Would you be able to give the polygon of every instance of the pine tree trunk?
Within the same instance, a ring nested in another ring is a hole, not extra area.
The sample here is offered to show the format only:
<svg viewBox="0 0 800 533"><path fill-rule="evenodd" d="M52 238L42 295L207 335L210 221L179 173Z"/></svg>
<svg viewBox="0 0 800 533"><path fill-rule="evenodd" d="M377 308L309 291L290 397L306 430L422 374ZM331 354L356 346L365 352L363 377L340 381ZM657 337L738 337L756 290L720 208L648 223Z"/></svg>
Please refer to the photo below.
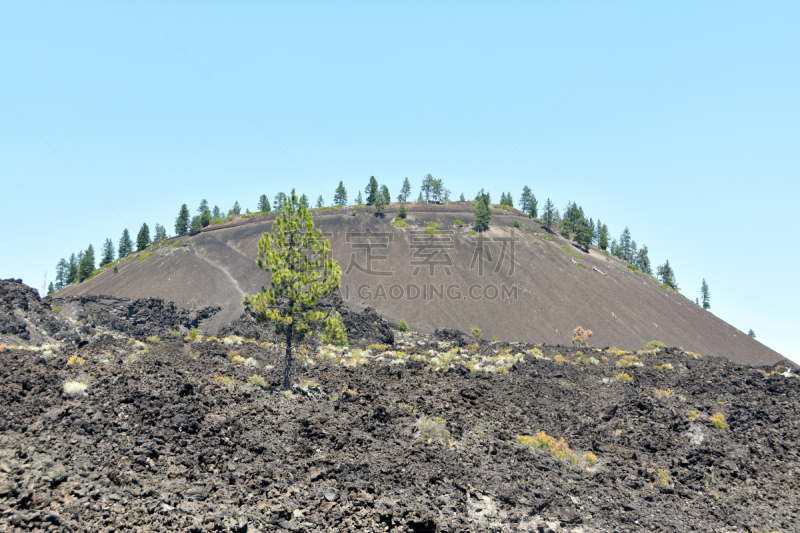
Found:
<svg viewBox="0 0 800 533"><path fill-rule="evenodd" d="M292 350L293 328L293 323L287 327L286 342L286 350L285 361L284 376L282 390L290 390L291 386L291 378L293 363Z"/></svg>

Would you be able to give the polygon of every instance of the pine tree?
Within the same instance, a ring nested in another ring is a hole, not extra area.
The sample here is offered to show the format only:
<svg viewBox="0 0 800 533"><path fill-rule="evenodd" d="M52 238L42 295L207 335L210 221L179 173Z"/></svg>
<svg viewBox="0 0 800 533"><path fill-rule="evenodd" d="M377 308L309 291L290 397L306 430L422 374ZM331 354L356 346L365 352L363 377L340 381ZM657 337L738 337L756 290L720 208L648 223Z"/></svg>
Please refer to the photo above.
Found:
<svg viewBox="0 0 800 533"><path fill-rule="evenodd" d="M235 215L240 215L241 213L241 208L238 202L238 200L236 200L233 206L229 209L228 214L229 217Z"/></svg>
<svg viewBox="0 0 800 533"><path fill-rule="evenodd" d="M220 208L219 208L216 204L211 212L211 216L212 220L222 218L222 213Z"/></svg>
<svg viewBox="0 0 800 533"><path fill-rule="evenodd" d="M604 224L599 228L598 245L602 250L606 251L609 245L608 239L609 233L607 226ZM598 222L598 227L599 225L599 220Z"/></svg>
<svg viewBox="0 0 800 533"><path fill-rule="evenodd" d="M466 201L463 193L463 191L460 195L459 201L461 202L465 202Z"/></svg>
<svg viewBox="0 0 800 533"><path fill-rule="evenodd" d="M384 195L382 191L379 191L376 197L374 204L373 204L376 210L376 214L382 217L384 216L383 213L384 210L387 206L389 202L388 189L386 191L386 195Z"/></svg>
<svg viewBox="0 0 800 533"><path fill-rule="evenodd" d="M375 177L371 176L365 189L366 199L366 205L373 205L378 197L379 192L379 188L378 183Z"/></svg>
<svg viewBox="0 0 800 533"><path fill-rule="evenodd" d="M668 259L664 265L657 268L657 274L662 283L670 287L676 291L680 291L676 280L674 271L669 264Z"/></svg>
<svg viewBox="0 0 800 533"><path fill-rule="evenodd" d="M198 213L202 215L205 211L210 213L209 209L209 205L206 199L201 200L201 201L197 210Z"/></svg>
<svg viewBox="0 0 800 533"><path fill-rule="evenodd" d="M94 250L92 245L90 244L86 251L83 255L80 263L79 270L79 281L82 282L90 277L93 272L95 268Z"/></svg>
<svg viewBox="0 0 800 533"><path fill-rule="evenodd" d="M202 224L201 220L201 216L197 215L192 218L192 219L190 223L190 231L191 233L195 233L201 231L203 227Z"/></svg>
<svg viewBox="0 0 800 533"><path fill-rule="evenodd" d="M599 218L598 220L594 227L593 232L593 241L595 244L599 244L599 241L600 233L602 229L602 224Z"/></svg>
<svg viewBox="0 0 800 533"><path fill-rule="evenodd" d="M621 259L630 263L633 263L634 259L633 258L632 241L630 232L627 226L626 226L620 238L619 242L618 253L614 255L616 255Z"/></svg>
<svg viewBox="0 0 800 533"><path fill-rule="evenodd" d="M388 187L385 184L380 186L380 193L382 196L384 200L386 205L387 205L391 202L391 198Z"/></svg>
<svg viewBox="0 0 800 533"><path fill-rule="evenodd" d="M325 204L323 196L320 194L318 197L316 206L317 208L321 208L324 207Z"/></svg>
<svg viewBox="0 0 800 533"><path fill-rule="evenodd" d="M166 229L158 223L156 223L155 228L155 234L152 242L161 242L167 239Z"/></svg>
<svg viewBox="0 0 800 533"><path fill-rule="evenodd" d="M475 201L478 202L482 197L486 197L487 201L487 204L492 205L490 193L489 192L485 192L483 188L478 192L478 193L475 198Z"/></svg>
<svg viewBox="0 0 800 533"><path fill-rule="evenodd" d="M644 244L638 252L636 258L636 264L644 273L652 276L652 270L650 260L648 254L648 247Z"/></svg>
<svg viewBox="0 0 800 533"><path fill-rule="evenodd" d="M752 328L748 331L747 335L752 338L755 339L756 337L756 335L753 329Z"/></svg>
<svg viewBox="0 0 800 533"><path fill-rule="evenodd" d="M421 190L417 199L417 203L425 201L424 200L422 191Z"/></svg>
<svg viewBox="0 0 800 533"><path fill-rule="evenodd" d="M67 284L72 284L78 280L79 260L75 253L72 253L69 259L67 273Z"/></svg>
<svg viewBox="0 0 800 533"><path fill-rule="evenodd" d="M398 201L403 202L407 202L411 192L411 187L409 179L405 176L401 189L400 193L398 196Z"/></svg>
<svg viewBox="0 0 800 533"><path fill-rule="evenodd" d="M334 202L335 205L343 206L347 205L348 196L345 188L342 181L340 181L338 186L335 191Z"/></svg>
<svg viewBox="0 0 800 533"><path fill-rule="evenodd" d="M307 196L308 195L303 194L299 199L299 204L303 207L307 209L310 207L309 200Z"/></svg>
<svg viewBox="0 0 800 533"><path fill-rule="evenodd" d="M506 193L501 191L501 197L499 206L500 205L505 205L506 201Z"/></svg>
<svg viewBox="0 0 800 533"><path fill-rule="evenodd" d="M475 210L475 225L474 227L475 231L480 232L488 230L490 222L491 214L488 201L488 195L484 195L477 203Z"/></svg>
<svg viewBox="0 0 800 533"><path fill-rule="evenodd" d="M148 247L151 243L150 233L149 228L145 222L139 232L137 238L137 251L141 251Z"/></svg>
<svg viewBox="0 0 800 533"><path fill-rule="evenodd" d="M620 252L620 248L618 244L616 239L612 239L609 249L610 253L614 256L619 257Z"/></svg>
<svg viewBox="0 0 800 533"><path fill-rule="evenodd" d="M509 191L506 195L506 204L503 204L511 208L514 208L513 198L511 192Z"/></svg>
<svg viewBox="0 0 800 533"><path fill-rule="evenodd" d="M537 201L530 188L526 185L523 189L520 199L520 209L531 217L533 218L537 218Z"/></svg>
<svg viewBox="0 0 800 533"><path fill-rule="evenodd" d="M311 214L299 202L294 190L286 200L280 216L276 219L271 232L264 233L259 243L258 267L270 273L270 288L263 287L260 294L245 295L243 304L257 312L257 320L274 322L275 333L285 338L285 360L283 390L291 389L291 379L294 368L293 343L300 343L306 335L313 332L309 327L311 323L323 322L326 333L336 336L339 344L346 343L341 318L330 312L310 310L314 305L340 287L341 268L329 254L330 246L320 230L315 229Z"/></svg>
<svg viewBox="0 0 800 533"><path fill-rule="evenodd" d="M548 229L549 230L552 226L555 221L554 205L552 201L548 198L544 206L543 221Z"/></svg>
<svg viewBox="0 0 800 533"><path fill-rule="evenodd" d="M258 207L258 212L263 213L270 212L270 204L268 198L266 194L262 194L259 198Z"/></svg>
<svg viewBox="0 0 800 533"><path fill-rule="evenodd" d="M69 268L69 263L62 257L57 264L56 269L56 288L60 289L64 287L68 284Z"/></svg>
<svg viewBox="0 0 800 533"><path fill-rule="evenodd" d="M592 232L588 222L582 217L577 224L575 235L575 241L587 252L589 252L591 243Z"/></svg>
<svg viewBox="0 0 800 533"><path fill-rule="evenodd" d="M107 238L104 243L102 249L102 258L100 263L100 267L103 267L113 262L115 253L114 246L112 240Z"/></svg>
<svg viewBox="0 0 800 533"><path fill-rule="evenodd" d="M283 206L286 201L286 194L280 191L274 198L273 206L273 210L278 211L283 211Z"/></svg>
<svg viewBox="0 0 800 533"><path fill-rule="evenodd" d="M701 291L702 303L703 309L710 309L710 291L708 285L704 278L702 281Z"/></svg>
<svg viewBox="0 0 800 533"><path fill-rule="evenodd" d="M357 206L359 206L363 205L363 200L362 196L361 191L359 191L357 197L355 198L355 202Z"/></svg>
<svg viewBox="0 0 800 533"><path fill-rule="evenodd" d="M51 295L56 292L56 290L52 281L51 281L48 287L47 294L48 296Z"/></svg>
<svg viewBox="0 0 800 533"><path fill-rule="evenodd" d="M188 208L186 204L182 204L180 209L179 214L175 221L175 229L176 235L180 235L184 234L188 231L190 218Z"/></svg>
<svg viewBox="0 0 800 533"><path fill-rule="evenodd" d="M204 210L199 216L200 223L202 227L207 227L210 223L212 218L210 217L212 216L210 211L208 210Z"/></svg>
<svg viewBox="0 0 800 533"><path fill-rule="evenodd" d="M423 177L421 188L421 196L424 195L424 201L429 202L433 196L435 184L435 180L431 174L428 174Z"/></svg>
<svg viewBox="0 0 800 533"><path fill-rule="evenodd" d="M407 216L407 211L406 206L402 205L400 205L398 209L398 217L401 219L405 219Z"/></svg>
<svg viewBox="0 0 800 533"><path fill-rule="evenodd" d="M132 242L127 227L123 231L118 247L118 257L121 258L127 257L132 251Z"/></svg>

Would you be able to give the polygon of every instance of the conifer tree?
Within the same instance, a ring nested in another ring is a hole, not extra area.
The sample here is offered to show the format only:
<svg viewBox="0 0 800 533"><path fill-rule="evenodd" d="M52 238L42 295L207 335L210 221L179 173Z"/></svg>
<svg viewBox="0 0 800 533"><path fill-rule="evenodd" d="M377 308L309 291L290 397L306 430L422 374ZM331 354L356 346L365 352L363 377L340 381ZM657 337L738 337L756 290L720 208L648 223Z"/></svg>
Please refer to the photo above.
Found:
<svg viewBox="0 0 800 533"><path fill-rule="evenodd" d="M375 200L374 205L377 215L383 217L383 210L387 207L388 203L388 189L386 197L380 190L378 193Z"/></svg>
<svg viewBox="0 0 800 533"><path fill-rule="evenodd" d="M361 191L359 191L355 199L355 202L357 206L359 206L363 205L363 200L362 196Z"/></svg>
<svg viewBox="0 0 800 533"><path fill-rule="evenodd" d="M57 264L56 269L56 288L60 289L64 287L68 284L69 269L69 265L67 261L62 257Z"/></svg>
<svg viewBox="0 0 800 533"><path fill-rule="evenodd" d="M238 202L238 200L236 200L233 206L229 209L228 214L229 217L233 215L240 215L241 213L241 208Z"/></svg>
<svg viewBox="0 0 800 533"><path fill-rule="evenodd" d="M588 253L590 249L592 232L588 222L582 217L577 224L575 235L575 241Z"/></svg>
<svg viewBox="0 0 800 533"><path fill-rule="evenodd" d="M149 228L145 222L139 232L137 238L137 251L141 251L148 247L151 243L150 233Z"/></svg>
<svg viewBox="0 0 800 533"><path fill-rule="evenodd" d="M257 312L257 320L274 322L275 333L284 337L286 346L284 367L283 390L291 389L291 379L295 364L293 349L294 343L299 343L310 331L310 324L323 321L325 332L336 337L339 344L347 343L341 320L335 313L310 310L314 305L340 287L341 269L337 262L329 255L330 246L320 230L315 229L311 214L299 201L293 189L291 196L285 200L281 214L276 219L271 232L264 233L260 241L257 263L260 268L270 273L270 288L263 287L261 293L253 295L245 295L243 304Z"/></svg>
<svg viewBox="0 0 800 533"><path fill-rule="evenodd" d="M544 206L543 221L549 231L555 221L554 204L548 197Z"/></svg>
<svg viewBox="0 0 800 533"><path fill-rule="evenodd" d="M500 205L505 205L506 199L506 193L501 191Z"/></svg>
<svg viewBox="0 0 800 533"><path fill-rule="evenodd" d="M344 186L342 181L340 181L338 186L336 189L334 197L334 204L336 205L343 206L347 205L348 195L347 197L347 192Z"/></svg>
<svg viewBox="0 0 800 533"><path fill-rule="evenodd" d="M51 281L48 287L47 294L48 296L51 295L56 292L56 290L54 286L54 283Z"/></svg>
<svg viewBox="0 0 800 533"><path fill-rule="evenodd" d="M669 263L668 259L664 265L657 268L657 274L662 283L670 287L676 291L680 291L675 277L675 274Z"/></svg>
<svg viewBox="0 0 800 533"><path fill-rule="evenodd" d="M204 210L199 216L199 220L202 227L207 227L210 223L212 218L211 217L211 212L208 210Z"/></svg>
<svg viewBox="0 0 800 533"><path fill-rule="evenodd" d="M652 270L650 260L648 254L649 251L647 245L643 245L641 249L638 252L636 258L636 265L645 273L652 276Z"/></svg>
<svg viewBox="0 0 800 533"><path fill-rule="evenodd" d="M90 244L86 251L83 255L80 263L79 270L79 281L82 282L90 277L95 268L94 250L92 245Z"/></svg>
<svg viewBox="0 0 800 533"><path fill-rule="evenodd" d="M425 201L424 200L422 191L421 190L417 199L417 203Z"/></svg>
<svg viewBox="0 0 800 533"><path fill-rule="evenodd" d="M215 205L211 212L211 218L213 219L217 219L222 218L222 214L221 210L219 206Z"/></svg>
<svg viewBox="0 0 800 533"><path fill-rule="evenodd" d="M107 238L104 243L102 249L102 258L100 263L100 267L103 267L113 262L115 252L113 243L111 239Z"/></svg>
<svg viewBox="0 0 800 533"><path fill-rule="evenodd" d="M188 231L190 218L188 208L186 204L182 204L180 209L179 214L175 221L175 229L176 235L180 235L184 234Z"/></svg>
<svg viewBox="0 0 800 533"><path fill-rule="evenodd" d="M463 193L463 191L460 195L459 201L462 202L466 201Z"/></svg>
<svg viewBox="0 0 800 533"><path fill-rule="evenodd" d="M619 243L617 256L621 259L630 263L633 263L633 258L632 241L630 232L627 226L626 226L620 238Z"/></svg>
<svg viewBox="0 0 800 533"><path fill-rule="evenodd" d="M602 250L606 251L609 245L608 239L609 233L607 226L604 224L599 228L598 245ZM597 225L599 226L599 220Z"/></svg>
<svg viewBox="0 0 800 533"><path fill-rule="evenodd" d="M406 206L402 205L400 205L398 209L398 217L401 219L405 219L407 216L407 211Z"/></svg>
<svg viewBox="0 0 800 533"><path fill-rule="evenodd" d="M156 223L155 228L155 234L152 242L160 242L166 240L167 236L165 228L158 223Z"/></svg>
<svg viewBox="0 0 800 533"><path fill-rule="evenodd" d="M702 281L701 291L702 303L703 309L710 309L710 291L708 285L704 278Z"/></svg>
<svg viewBox="0 0 800 533"><path fill-rule="evenodd" d="M197 215L195 215L192 219L190 225L190 231L191 233L195 233L201 231L203 227L202 224L201 220L201 216Z"/></svg>
<svg viewBox="0 0 800 533"><path fill-rule="evenodd" d="M475 210L475 223L474 230L477 232L485 231L489 229L491 214L488 201L489 199L488 195L483 195L477 203Z"/></svg>
<svg viewBox="0 0 800 533"><path fill-rule="evenodd" d="M273 210L278 211L283 211L283 206L286 201L286 194L280 191L274 198L273 206Z"/></svg>
<svg viewBox="0 0 800 533"><path fill-rule="evenodd" d="M268 198L266 194L262 194L259 198L258 207L258 212L263 213L270 212L270 204Z"/></svg>
<svg viewBox="0 0 800 533"><path fill-rule="evenodd" d="M538 203L530 188L525 184L520 199L520 209L531 217L533 218L537 218L537 205Z"/></svg>
<svg viewBox="0 0 800 533"><path fill-rule="evenodd" d="M118 247L118 257L121 258L127 257L132 251L133 245L127 228L125 228L120 239Z"/></svg>
<svg viewBox="0 0 800 533"><path fill-rule="evenodd" d="M398 196L398 202L407 202L411 192L411 186L408 177L405 177L401 189L400 193Z"/></svg>
<svg viewBox="0 0 800 533"><path fill-rule="evenodd" d="M488 206L492 204L490 194L489 192L485 192L483 188L476 194L475 201L478 202L482 197L486 197Z"/></svg>
<svg viewBox="0 0 800 533"><path fill-rule="evenodd" d="M599 218L593 229L593 241L594 243L599 245L599 241L600 233L602 229L602 224Z"/></svg>
<svg viewBox="0 0 800 533"><path fill-rule="evenodd" d="M318 197L316 207L318 208L320 208L324 207L324 203L325 204L323 196L320 194Z"/></svg>
<svg viewBox="0 0 800 533"><path fill-rule="evenodd" d="M201 200L201 201L197 210L198 213L202 215L205 212L209 212L210 214L209 205L206 199Z"/></svg>
<svg viewBox="0 0 800 533"><path fill-rule="evenodd" d="M754 339L756 338L756 335L753 329L751 328L748 332L748 336Z"/></svg>
<svg viewBox="0 0 800 533"><path fill-rule="evenodd" d="M420 191L421 198L424 194L424 201L429 202L434 193L435 182L435 178L430 174L428 174L423 177L423 179Z"/></svg>
<svg viewBox="0 0 800 533"><path fill-rule="evenodd" d="M299 199L299 204L307 209L310 207L309 200L307 196L308 195L303 194Z"/></svg>
<svg viewBox="0 0 800 533"><path fill-rule="evenodd" d="M384 184L380 186L380 195L383 197L385 205L387 205L391 202L391 198L388 187Z"/></svg>
<svg viewBox="0 0 800 533"><path fill-rule="evenodd" d="M365 189L366 199L366 205L373 205L378 197L379 191L379 186L377 181L375 177L371 176Z"/></svg>

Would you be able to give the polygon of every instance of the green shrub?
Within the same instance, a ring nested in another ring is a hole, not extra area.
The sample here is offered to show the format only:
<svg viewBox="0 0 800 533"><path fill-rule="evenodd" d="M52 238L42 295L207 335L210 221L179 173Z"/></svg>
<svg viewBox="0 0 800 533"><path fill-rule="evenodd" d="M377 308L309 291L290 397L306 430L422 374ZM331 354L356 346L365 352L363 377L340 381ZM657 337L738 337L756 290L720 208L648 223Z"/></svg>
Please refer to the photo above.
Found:
<svg viewBox="0 0 800 533"><path fill-rule="evenodd" d="M398 209L398 217L401 219L405 219L407 216L407 210L405 206L401 205Z"/></svg>
<svg viewBox="0 0 800 533"><path fill-rule="evenodd" d="M118 265L114 265L113 271L115 272L113 273L118 273Z"/></svg>
<svg viewBox="0 0 800 533"><path fill-rule="evenodd" d="M542 220L535 218L532 220L538 224L543 224Z"/></svg>
<svg viewBox="0 0 800 533"><path fill-rule="evenodd" d="M661 350L662 349L666 349L667 347L664 343L657 341L651 341L646 345L650 348L653 349L657 349Z"/></svg>
<svg viewBox="0 0 800 533"><path fill-rule="evenodd" d="M710 418L714 426L722 431L726 430L729 426L725 421L725 416L719 412Z"/></svg>
<svg viewBox="0 0 800 533"><path fill-rule="evenodd" d="M442 232L433 227L428 227L424 229L424 231L425 233L431 235L438 235Z"/></svg>
<svg viewBox="0 0 800 533"><path fill-rule="evenodd" d="M136 259L140 261L146 259L155 254L153 253L155 252L149 252L139 255Z"/></svg>
<svg viewBox="0 0 800 533"><path fill-rule="evenodd" d="M71 396L76 396L83 395L87 388L87 384L81 382L75 381L65 382L63 388L65 393Z"/></svg>
<svg viewBox="0 0 800 533"><path fill-rule="evenodd" d="M465 223L457 219L456 218L453 222L454 226L458 227L462 227L464 224Z"/></svg>
<svg viewBox="0 0 800 533"><path fill-rule="evenodd" d="M264 378L258 375L254 375L249 378L249 384L253 386L262 387L262 388L266 386L266 383Z"/></svg>
<svg viewBox="0 0 800 533"><path fill-rule="evenodd" d="M472 229L468 231L468 234L472 236L476 235L478 233L474 230Z"/></svg>
<svg viewBox="0 0 800 533"><path fill-rule="evenodd" d="M408 332L409 331L409 327L405 319L401 318L400 322L398 327L400 331L404 332Z"/></svg>
<svg viewBox="0 0 800 533"><path fill-rule="evenodd" d="M427 226L433 228L440 228L442 227L441 223L435 221L431 221L427 223Z"/></svg>
<svg viewBox="0 0 800 533"><path fill-rule="evenodd" d="M176 330L172 330L171 333L172 336L175 337L179 337L181 336L180 332Z"/></svg>
<svg viewBox="0 0 800 533"><path fill-rule="evenodd" d="M514 223L514 227L516 228L520 228L520 225L519 220L515 220Z"/></svg>
<svg viewBox="0 0 800 533"><path fill-rule="evenodd" d="M581 263L577 263L577 266L584 269L588 269L588 268L585 264Z"/></svg>
<svg viewBox="0 0 800 533"><path fill-rule="evenodd" d="M146 340L152 344L157 344L161 342L161 339L156 335L149 337Z"/></svg>
<svg viewBox="0 0 800 533"><path fill-rule="evenodd" d="M398 228L404 228L409 227L407 223L404 219L400 218L396 218L391 222L391 226Z"/></svg>
<svg viewBox="0 0 800 533"><path fill-rule="evenodd" d="M638 266L627 263L627 268L631 270L635 273L638 274L640 269L639 268Z"/></svg>
<svg viewBox="0 0 800 533"><path fill-rule="evenodd" d="M493 336L491 341L492 343L496 343L499 342L496 336Z"/></svg>
<svg viewBox="0 0 800 533"><path fill-rule="evenodd" d="M562 247L560 247L570 255L578 259L582 259L582 255L578 254L565 245L562 245Z"/></svg>
<svg viewBox="0 0 800 533"><path fill-rule="evenodd" d="M431 441L432 440L447 441L450 437L450 432L446 428L446 421L442 418L436 417L432 418L422 417L417 423L417 428L419 432L419 438Z"/></svg>
<svg viewBox="0 0 800 533"><path fill-rule="evenodd" d="M481 329L477 327L473 327L472 329L471 327L471 335L473 338L480 339L482 335L482 333Z"/></svg>

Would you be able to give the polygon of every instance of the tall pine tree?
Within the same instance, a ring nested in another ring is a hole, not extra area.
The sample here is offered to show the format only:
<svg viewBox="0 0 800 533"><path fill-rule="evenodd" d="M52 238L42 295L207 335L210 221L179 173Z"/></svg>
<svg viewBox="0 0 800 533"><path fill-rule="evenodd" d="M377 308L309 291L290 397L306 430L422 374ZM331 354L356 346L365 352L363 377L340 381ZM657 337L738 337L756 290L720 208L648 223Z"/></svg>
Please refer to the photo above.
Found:
<svg viewBox="0 0 800 533"><path fill-rule="evenodd" d="M94 250L92 245L90 244L86 251L83 255L80 263L79 270L79 281L81 282L89 278L94 270L95 266Z"/></svg>
<svg viewBox="0 0 800 533"><path fill-rule="evenodd" d="M270 212L270 204L268 198L266 194L262 194L259 198L258 207L258 212L263 213Z"/></svg>
<svg viewBox="0 0 800 533"><path fill-rule="evenodd" d="M674 272L667 259L664 265L657 268L657 274L662 283L670 287L676 291L680 290L679 289Z"/></svg>
<svg viewBox="0 0 800 533"><path fill-rule="evenodd" d="M608 236L609 238L609 231L607 225L603 224L601 227L598 220L599 231L598 229L598 246L604 251L608 249L609 245Z"/></svg>
<svg viewBox="0 0 800 533"><path fill-rule="evenodd" d="M228 213L228 216L236 215L240 215L241 213L241 208L238 202L238 200L236 200L234 204L231 208Z"/></svg>
<svg viewBox="0 0 800 533"><path fill-rule="evenodd" d="M152 242L161 242L167 239L166 229L158 223L156 223L155 228L155 234Z"/></svg>
<svg viewBox="0 0 800 533"><path fill-rule="evenodd" d="M379 191L379 186L377 181L375 177L371 176L365 189L366 199L366 205L373 205L378 197Z"/></svg>
<svg viewBox="0 0 800 533"><path fill-rule="evenodd" d="M67 261L62 257L57 264L56 269L56 288L60 289L64 287L68 284L69 270L69 265Z"/></svg>
<svg viewBox="0 0 800 533"><path fill-rule="evenodd" d="M488 202L488 195L483 195L477 203L475 210L475 225L474 227L475 231L480 232L488 230L489 228L491 213Z"/></svg>
<svg viewBox="0 0 800 533"><path fill-rule="evenodd" d="M187 205L183 203L180 209L179 214L175 222L175 229L176 235L182 235L186 233L189 228L190 217Z"/></svg>
<svg viewBox="0 0 800 533"><path fill-rule="evenodd" d="M544 207L543 218L543 222L549 231L555 222L556 215L553 202L548 198L547 199Z"/></svg>
<svg viewBox="0 0 800 533"><path fill-rule="evenodd" d="M102 253L102 258L100 264L101 268L109 264L114 261L114 247L113 243L111 239L107 238L103 244Z"/></svg>
<svg viewBox="0 0 800 533"><path fill-rule="evenodd" d="M701 291L702 303L703 309L710 309L710 291L708 285L704 278L702 281Z"/></svg>
<svg viewBox="0 0 800 533"><path fill-rule="evenodd" d="M407 202L411 192L411 187L409 179L406 177L403 182L400 193L398 196L398 201L403 202Z"/></svg>
<svg viewBox="0 0 800 533"><path fill-rule="evenodd" d="M149 228L145 222L139 232L137 238L137 251L141 251L148 247L151 243L150 233Z"/></svg>
<svg viewBox="0 0 800 533"><path fill-rule="evenodd" d="M125 228L120 239L118 247L118 257L121 258L127 257L132 251L132 242L127 228Z"/></svg>
<svg viewBox="0 0 800 533"><path fill-rule="evenodd" d="M321 208L324 207L325 204L323 196L320 194L318 197L316 206L317 208Z"/></svg>
<svg viewBox="0 0 800 533"><path fill-rule="evenodd" d="M342 181L340 181L336 189L334 197L334 204L338 206L343 206L347 205L348 198L346 189L344 186Z"/></svg>

